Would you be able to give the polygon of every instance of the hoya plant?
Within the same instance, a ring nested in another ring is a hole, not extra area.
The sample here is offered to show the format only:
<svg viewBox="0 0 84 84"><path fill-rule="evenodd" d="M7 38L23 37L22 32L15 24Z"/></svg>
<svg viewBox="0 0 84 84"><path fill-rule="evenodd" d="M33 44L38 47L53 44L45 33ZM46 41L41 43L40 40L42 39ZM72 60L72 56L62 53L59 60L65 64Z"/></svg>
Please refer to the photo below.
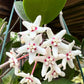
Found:
<svg viewBox="0 0 84 84"><path fill-rule="evenodd" d="M1 54L0 53L1 57L0 60L2 64L0 65L1 73L2 74L0 77L2 79L1 84L72 84L79 83L83 84L84 80L83 71L84 73L84 68L81 67L81 63L79 63L84 61L84 56L83 58L84 52L84 39L81 44L80 41L71 35L71 33L70 33L63 17L63 13L62 10L67 0L24 0L22 1L15 1L12 9L11 16L13 16L14 8L18 16L22 19L22 23L23 25L26 29L25 31L15 32L11 32L10 35L10 42L7 43L9 44L4 45L6 41L7 36L12 18L10 17L6 32L6 33L2 47ZM53 33L52 28L50 28L47 24L56 18L59 14L60 25L62 26L62 30L58 31L60 32ZM5 52L5 59L7 55L8 61L4 62L3 64L2 60L3 61L4 54L2 53ZM9 66L9 68L5 71L3 73L3 68L7 66L8 64ZM7 48L4 52L4 47Z"/></svg>

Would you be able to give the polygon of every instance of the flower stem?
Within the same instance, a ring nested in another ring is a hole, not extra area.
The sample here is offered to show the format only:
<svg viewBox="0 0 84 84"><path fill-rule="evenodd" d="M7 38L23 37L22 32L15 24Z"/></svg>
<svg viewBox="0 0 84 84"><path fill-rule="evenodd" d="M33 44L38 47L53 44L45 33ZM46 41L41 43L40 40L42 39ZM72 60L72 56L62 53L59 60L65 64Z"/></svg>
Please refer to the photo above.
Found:
<svg viewBox="0 0 84 84"><path fill-rule="evenodd" d="M35 63L31 73L32 76L34 72L37 64L37 61L35 61ZM38 55L39 57L39 54Z"/></svg>
<svg viewBox="0 0 84 84"><path fill-rule="evenodd" d="M34 72L37 64L37 61L35 61L35 63L31 73L32 76Z"/></svg>
<svg viewBox="0 0 84 84"><path fill-rule="evenodd" d="M6 62L0 65L0 69L2 69L3 68L9 64L9 61ZM19 58L16 59L19 60L20 60L28 56L30 54L26 54L28 55L25 55ZM22 55L20 54L18 55L16 56L18 57Z"/></svg>
<svg viewBox="0 0 84 84"><path fill-rule="evenodd" d="M25 55L19 58L16 59L19 60L20 60L30 55L28 54L26 55Z"/></svg>
<svg viewBox="0 0 84 84"><path fill-rule="evenodd" d="M0 69L1 69L8 65L9 63L9 61L5 62L4 64L0 65Z"/></svg>

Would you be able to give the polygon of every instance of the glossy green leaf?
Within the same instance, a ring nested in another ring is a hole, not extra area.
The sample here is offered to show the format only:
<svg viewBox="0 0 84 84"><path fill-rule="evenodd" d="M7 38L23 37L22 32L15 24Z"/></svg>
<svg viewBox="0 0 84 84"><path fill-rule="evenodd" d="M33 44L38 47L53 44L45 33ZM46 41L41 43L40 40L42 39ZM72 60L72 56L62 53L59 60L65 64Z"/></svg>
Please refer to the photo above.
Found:
<svg viewBox="0 0 84 84"><path fill-rule="evenodd" d="M23 1L16 1L14 4L15 10L19 17L23 20L28 20L29 22L29 20L24 11L23 6Z"/></svg>
<svg viewBox="0 0 84 84"><path fill-rule="evenodd" d="M72 42L74 40L75 40L75 44L78 46L82 45L81 44L79 40L75 37L71 35L66 34L64 37L67 41Z"/></svg>
<svg viewBox="0 0 84 84"><path fill-rule="evenodd" d="M23 0L23 4L25 12L28 18L33 22L38 15L42 15L42 23L40 24L46 24L50 22L57 17L59 13L63 8L67 0Z"/></svg>
<svg viewBox="0 0 84 84"><path fill-rule="evenodd" d="M82 54L84 57L84 40L83 38L81 48Z"/></svg>
<svg viewBox="0 0 84 84"><path fill-rule="evenodd" d="M42 82L42 84L75 84L69 80L68 80L64 78L60 78L55 80L54 80L50 82L46 81Z"/></svg>

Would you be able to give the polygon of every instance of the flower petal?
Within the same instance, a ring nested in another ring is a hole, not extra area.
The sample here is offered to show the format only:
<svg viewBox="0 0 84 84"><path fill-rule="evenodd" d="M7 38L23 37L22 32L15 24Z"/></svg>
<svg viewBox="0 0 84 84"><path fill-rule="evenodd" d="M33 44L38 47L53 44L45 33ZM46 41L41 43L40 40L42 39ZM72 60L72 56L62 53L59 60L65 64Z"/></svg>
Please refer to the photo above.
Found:
<svg viewBox="0 0 84 84"><path fill-rule="evenodd" d="M47 34L49 39L53 37L54 35L51 29L49 27L47 30Z"/></svg>
<svg viewBox="0 0 84 84"><path fill-rule="evenodd" d="M35 83L36 84L41 84L40 80L34 77L33 78L33 79Z"/></svg>
<svg viewBox="0 0 84 84"><path fill-rule="evenodd" d="M41 46L37 46L37 53L40 54L45 55L46 54L46 50L45 49L40 47Z"/></svg>
<svg viewBox="0 0 84 84"><path fill-rule="evenodd" d="M73 54L71 55L75 56L81 54L81 51L79 50L75 50L70 52Z"/></svg>
<svg viewBox="0 0 84 84"><path fill-rule="evenodd" d="M62 54L58 54L58 56L57 60L63 59L66 58L66 55Z"/></svg>
<svg viewBox="0 0 84 84"><path fill-rule="evenodd" d="M63 69L64 71L66 69L66 65L67 59L65 57L62 61Z"/></svg>
<svg viewBox="0 0 84 84"><path fill-rule="evenodd" d="M46 56L51 56L51 48L48 46L46 49Z"/></svg>
<svg viewBox="0 0 84 84"><path fill-rule="evenodd" d="M16 52L19 54L21 54L28 51L27 50L28 45L25 45L21 47L16 50Z"/></svg>
<svg viewBox="0 0 84 84"><path fill-rule="evenodd" d="M36 54L37 53L29 53L29 64L32 64L34 61Z"/></svg>
<svg viewBox="0 0 84 84"><path fill-rule="evenodd" d="M42 34L38 35L37 35L34 40L35 44L38 45L42 42Z"/></svg>
<svg viewBox="0 0 84 84"><path fill-rule="evenodd" d="M21 73L16 73L15 75L23 77L27 77L29 75L23 72L19 72Z"/></svg>
<svg viewBox="0 0 84 84"><path fill-rule="evenodd" d="M31 39L28 35L22 35L21 37L21 41L24 42L26 43L24 44L30 44L28 43L32 40Z"/></svg>
<svg viewBox="0 0 84 84"><path fill-rule="evenodd" d="M27 81L28 80L24 78L19 82L22 84L26 83Z"/></svg>
<svg viewBox="0 0 84 84"><path fill-rule="evenodd" d="M60 53L67 54L65 53L69 52L69 46L66 44L62 42L61 42L59 46L58 47L58 52Z"/></svg>
<svg viewBox="0 0 84 84"><path fill-rule="evenodd" d="M10 53L8 51L7 53L6 51L6 55L11 58L12 57L14 56Z"/></svg>
<svg viewBox="0 0 84 84"><path fill-rule="evenodd" d="M24 26L28 29L30 29L30 27L34 24L27 21L24 21L22 22Z"/></svg>
<svg viewBox="0 0 84 84"><path fill-rule="evenodd" d="M60 76L64 77L65 75L65 74L62 70L60 75L59 73Z"/></svg>
<svg viewBox="0 0 84 84"><path fill-rule="evenodd" d="M31 38L35 38L36 34L36 32L31 32L30 35Z"/></svg>
<svg viewBox="0 0 84 84"><path fill-rule="evenodd" d="M73 69L74 68L74 64L72 59L70 59L69 61L68 59L68 65L71 66L69 67Z"/></svg>
<svg viewBox="0 0 84 84"><path fill-rule="evenodd" d="M47 67L44 63L42 69L41 74L43 78L45 76L48 69L48 65Z"/></svg>
<svg viewBox="0 0 84 84"><path fill-rule="evenodd" d="M27 35L31 32L28 30L27 31L19 32L18 33L18 34L23 35Z"/></svg>
<svg viewBox="0 0 84 84"><path fill-rule="evenodd" d="M37 28L36 33L41 33L45 32L48 28L49 27L38 27L38 30Z"/></svg>
<svg viewBox="0 0 84 84"><path fill-rule="evenodd" d="M53 65L53 67L59 75L61 72L61 70L56 63Z"/></svg>
<svg viewBox="0 0 84 84"><path fill-rule="evenodd" d="M36 61L40 62L44 62L45 56L37 56L33 59Z"/></svg>
<svg viewBox="0 0 84 84"><path fill-rule="evenodd" d="M73 42L69 44L69 51L71 51L75 43L74 39Z"/></svg>
<svg viewBox="0 0 84 84"><path fill-rule="evenodd" d="M44 43L40 46L43 47L51 46L51 40L48 40L44 42L42 42Z"/></svg>
<svg viewBox="0 0 84 84"><path fill-rule="evenodd" d="M39 26L40 26L41 20L41 15L37 16L34 22L34 25Z"/></svg>
<svg viewBox="0 0 84 84"><path fill-rule="evenodd" d="M51 70L48 72L47 73L45 76L44 80L47 80L48 78L48 82L52 81L53 78L51 74L52 74L52 71Z"/></svg>
<svg viewBox="0 0 84 84"><path fill-rule="evenodd" d="M56 47L52 46L53 57L54 56L56 59L58 56L58 47Z"/></svg>
<svg viewBox="0 0 84 84"><path fill-rule="evenodd" d="M60 39L65 35L66 31L67 30L61 30L60 32L55 35L55 37L59 38Z"/></svg>

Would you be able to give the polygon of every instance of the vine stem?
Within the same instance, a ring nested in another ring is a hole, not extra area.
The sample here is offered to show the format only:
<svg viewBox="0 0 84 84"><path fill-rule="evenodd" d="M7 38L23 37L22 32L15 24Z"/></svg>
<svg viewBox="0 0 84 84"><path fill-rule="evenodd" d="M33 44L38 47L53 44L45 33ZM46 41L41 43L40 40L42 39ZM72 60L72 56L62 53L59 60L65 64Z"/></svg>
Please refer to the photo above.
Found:
<svg viewBox="0 0 84 84"><path fill-rule="evenodd" d="M0 55L0 65L1 63L2 57L4 50L7 37L10 26L13 15L14 11L14 4L12 8L12 9L9 20L7 27L6 32L3 43ZM16 0L13 1L15 2Z"/></svg>
<svg viewBox="0 0 84 84"><path fill-rule="evenodd" d="M9 63L9 61L5 62L4 64L0 65L0 69L1 69L8 65Z"/></svg>

